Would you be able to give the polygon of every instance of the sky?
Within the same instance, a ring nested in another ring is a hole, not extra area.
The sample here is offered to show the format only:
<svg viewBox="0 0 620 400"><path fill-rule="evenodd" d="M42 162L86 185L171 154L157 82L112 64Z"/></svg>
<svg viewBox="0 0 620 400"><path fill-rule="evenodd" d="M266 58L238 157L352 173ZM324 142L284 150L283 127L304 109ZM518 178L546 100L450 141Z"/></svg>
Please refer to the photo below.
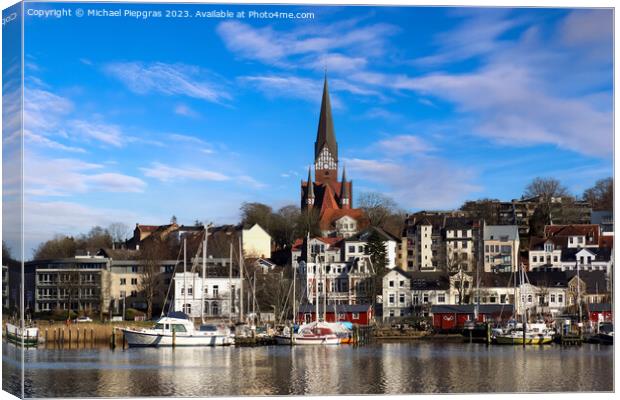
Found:
<svg viewBox="0 0 620 400"><path fill-rule="evenodd" d="M174 214L182 224L192 224L195 220L237 223L242 202L263 202L276 208L300 202L300 181L306 177L313 155L325 69L329 82L340 161L354 185L354 195L374 190L392 197L405 211L458 208L465 200L489 197L508 200L520 197L527 183L537 176L558 178L576 196L602 178L612 176L613 154L612 94L612 11L608 10L386 7L248 6L176 5L172 8L193 13L212 10L312 12L314 19L80 17L25 17L25 83L24 176L26 252L55 234L79 234L95 225L108 226L111 222L165 224ZM170 6L141 4L130 6L88 4L86 9L166 10ZM79 4L27 3L26 10L77 9Z"/></svg>

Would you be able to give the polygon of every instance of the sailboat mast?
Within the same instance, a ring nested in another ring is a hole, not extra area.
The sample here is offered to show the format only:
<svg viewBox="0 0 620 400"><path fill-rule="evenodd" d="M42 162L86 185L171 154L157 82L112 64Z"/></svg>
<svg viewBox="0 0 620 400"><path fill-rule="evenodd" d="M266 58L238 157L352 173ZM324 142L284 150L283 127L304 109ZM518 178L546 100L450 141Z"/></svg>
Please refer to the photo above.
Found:
<svg viewBox="0 0 620 400"><path fill-rule="evenodd" d="M233 245L232 240L230 244L229 261L229 322L232 322L232 317L234 305L233 304L233 296L232 275L232 267L233 249Z"/></svg>
<svg viewBox="0 0 620 400"><path fill-rule="evenodd" d="M293 325L295 325L296 317L296 269L297 268L293 267Z"/></svg>
<svg viewBox="0 0 620 400"><path fill-rule="evenodd" d="M240 279L240 309L239 318L240 322L242 322L244 318L244 313L243 290L244 269L243 260L243 253L242 248L241 235L239 238L239 257Z"/></svg>
<svg viewBox="0 0 620 400"><path fill-rule="evenodd" d="M323 314L323 321L326 322L326 317L327 297L327 281L326 274L323 273L323 268L321 268L322 285L323 291L323 301L324 305Z"/></svg>
<svg viewBox="0 0 620 400"><path fill-rule="evenodd" d="M182 307L183 312L186 312L187 298L187 275L186 254L186 239L184 236L184 240L183 245L184 245L183 252L183 266L184 270L183 281L183 295L184 295L183 299L184 303Z"/></svg>
<svg viewBox="0 0 620 400"><path fill-rule="evenodd" d="M315 261L314 265L315 271L314 275L315 291L315 298L316 317L315 319L318 323L319 317L319 292L317 270L318 266L317 261L317 256L315 253Z"/></svg>
<svg viewBox="0 0 620 400"><path fill-rule="evenodd" d="M580 270L578 261L576 259L577 277L577 300L578 306L579 320L578 324L582 324L582 311L581 307L580 286Z"/></svg>
<svg viewBox="0 0 620 400"><path fill-rule="evenodd" d="M207 249L208 239L208 231L207 226L203 225L205 233L202 262L202 277L201 286L202 290L201 303L201 315L202 323L205 324L205 312L204 308L206 288L205 286L206 270Z"/></svg>

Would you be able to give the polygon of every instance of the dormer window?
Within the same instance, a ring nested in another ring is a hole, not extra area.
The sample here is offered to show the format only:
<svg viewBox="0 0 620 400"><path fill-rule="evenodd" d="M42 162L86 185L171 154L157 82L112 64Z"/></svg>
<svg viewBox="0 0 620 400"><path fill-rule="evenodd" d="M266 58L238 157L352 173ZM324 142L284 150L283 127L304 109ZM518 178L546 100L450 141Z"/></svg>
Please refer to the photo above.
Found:
<svg viewBox="0 0 620 400"><path fill-rule="evenodd" d="M552 252L554 248L553 244L551 243L546 243L545 246L545 251L548 252Z"/></svg>

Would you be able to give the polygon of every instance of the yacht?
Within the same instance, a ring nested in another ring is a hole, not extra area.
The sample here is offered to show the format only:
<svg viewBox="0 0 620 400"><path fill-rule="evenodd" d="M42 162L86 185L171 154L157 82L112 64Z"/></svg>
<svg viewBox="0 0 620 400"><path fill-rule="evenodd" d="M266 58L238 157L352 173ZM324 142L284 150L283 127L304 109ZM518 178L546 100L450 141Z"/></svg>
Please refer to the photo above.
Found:
<svg viewBox="0 0 620 400"><path fill-rule="evenodd" d="M548 344L553 341L553 332L548 329L545 323L532 323L526 325L525 335L522 326L514 328L505 333L500 333L495 336L495 339L498 344L506 344L521 345L526 344L533 345Z"/></svg>
<svg viewBox="0 0 620 400"><path fill-rule="evenodd" d="M187 315L181 312L172 312L167 315L159 319L152 328L144 328L140 329L132 328L120 328L124 335L129 346L134 347L145 346L149 347L172 346L223 346L230 345L234 343L232 336L227 328L214 325L201 325L197 331L194 324Z"/></svg>
<svg viewBox="0 0 620 400"><path fill-rule="evenodd" d="M10 342L28 347L37 345L39 340L38 335L38 327L37 327L28 323L26 323L22 329L17 321L17 324L6 322L6 332L8 341Z"/></svg>

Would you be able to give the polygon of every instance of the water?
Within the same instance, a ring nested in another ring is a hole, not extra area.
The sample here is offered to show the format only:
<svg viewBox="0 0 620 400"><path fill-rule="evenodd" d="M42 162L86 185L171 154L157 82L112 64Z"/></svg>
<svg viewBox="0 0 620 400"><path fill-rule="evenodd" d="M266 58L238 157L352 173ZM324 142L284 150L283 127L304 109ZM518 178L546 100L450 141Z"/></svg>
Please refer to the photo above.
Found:
<svg viewBox="0 0 620 400"><path fill-rule="evenodd" d="M345 394L450 393L485 392L613 391L613 346L586 345L566 348L558 346L487 346L483 344L414 342L375 344L361 347L347 346L318 346L298 347L276 346L249 348L143 348L112 351L108 348L62 350L38 348L25 350L25 397L158 396L187 396ZM20 393L20 349L5 342L3 346L3 390Z"/></svg>

